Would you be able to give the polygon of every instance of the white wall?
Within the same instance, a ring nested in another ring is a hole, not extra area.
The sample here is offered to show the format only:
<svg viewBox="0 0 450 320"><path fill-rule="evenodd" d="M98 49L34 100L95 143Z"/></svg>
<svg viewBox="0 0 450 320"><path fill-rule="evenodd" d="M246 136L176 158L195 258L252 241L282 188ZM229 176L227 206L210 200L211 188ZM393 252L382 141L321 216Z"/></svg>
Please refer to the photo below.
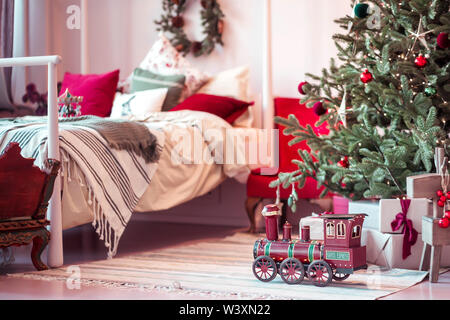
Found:
<svg viewBox="0 0 450 320"><path fill-rule="evenodd" d="M278 96L297 97L297 84L303 80L305 72L320 73L323 67L328 66L330 57L335 56L336 52L331 36L339 30L333 20L351 13L350 0L272 0L274 94ZM154 20L159 18L161 13L161 0L89 0L89 36L91 73L103 73L117 68L121 68L121 78L125 78L140 62L157 37ZM216 49L209 57L194 58L191 54L188 58L195 66L212 74L225 69L245 64L251 66L251 90L259 107L261 99L262 75L262 18L263 0L222 0L220 4L226 16L226 26L224 34L225 47ZM80 0L32 0L31 25L31 54L42 54L48 46L49 53L62 55L64 61L59 73L61 79L64 71L80 72L80 31L66 29L66 8L73 4L80 5ZM201 27L198 22L200 6L199 1L189 0L193 3L188 9L185 17L187 33L193 38L201 39ZM51 39L45 39L46 18ZM42 84L42 74L34 76L33 80ZM49 12L45 13L45 2L50 2Z"/></svg>

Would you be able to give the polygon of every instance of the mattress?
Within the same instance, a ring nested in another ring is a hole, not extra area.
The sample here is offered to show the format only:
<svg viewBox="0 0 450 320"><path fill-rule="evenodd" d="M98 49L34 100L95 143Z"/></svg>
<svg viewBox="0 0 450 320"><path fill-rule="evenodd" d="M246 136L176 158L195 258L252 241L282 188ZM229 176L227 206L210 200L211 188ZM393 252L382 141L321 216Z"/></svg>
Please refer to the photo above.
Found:
<svg viewBox="0 0 450 320"><path fill-rule="evenodd" d="M248 134L248 130L236 129L220 118L208 113L185 110L176 112L166 112L153 113L145 118L133 119L143 123L151 129L161 132L163 138L160 144L163 148L157 169L148 188L137 205L135 212L149 213L171 208L210 192L228 178L233 178L245 184L250 171L248 163L232 161L224 150L233 150L233 155L246 153L246 144L235 143L231 147L228 137L243 134ZM62 177L63 193L62 201L63 223L63 230L90 223L94 220L94 211L89 202L89 193L85 183L77 179L67 180L67 174L63 173ZM199 147L205 155L207 150L214 155L216 161L203 155L201 160L197 159ZM193 152L196 147L197 152Z"/></svg>

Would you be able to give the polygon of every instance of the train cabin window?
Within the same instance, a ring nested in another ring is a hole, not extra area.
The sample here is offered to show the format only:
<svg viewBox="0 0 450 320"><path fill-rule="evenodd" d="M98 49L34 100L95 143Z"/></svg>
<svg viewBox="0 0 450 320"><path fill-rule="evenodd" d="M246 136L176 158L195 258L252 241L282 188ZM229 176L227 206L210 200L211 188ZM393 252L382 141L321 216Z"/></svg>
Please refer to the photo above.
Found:
<svg viewBox="0 0 450 320"><path fill-rule="evenodd" d="M346 227L344 223L343 222L339 222L341 223L338 223L337 228L337 235L338 239L341 238L339 239L344 239L346 236Z"/></svg>
<svg viewBox="0 0 450 320"><path fill-rule="evenodd" d="M354 226L352 233L352 238L359 238L361 235L361 226L359 225L355 225L357 226Z"/></svg>
<svg viewBox="0 0 450 320"><path fill-rule="evenodd" d="M335 238L335 227L334 223L329 222L328 224L327 222L326 229L326 234L327 238Z"/></svg>

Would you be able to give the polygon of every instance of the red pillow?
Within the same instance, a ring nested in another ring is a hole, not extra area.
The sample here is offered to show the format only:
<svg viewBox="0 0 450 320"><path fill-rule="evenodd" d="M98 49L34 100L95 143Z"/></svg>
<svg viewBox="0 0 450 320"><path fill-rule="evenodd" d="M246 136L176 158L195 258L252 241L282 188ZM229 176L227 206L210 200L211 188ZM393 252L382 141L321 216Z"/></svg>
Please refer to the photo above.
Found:
<svg viewBox="0 0 450 320"><path fill-rule="evenodd" d="M207 112L218 116L225 120L231 124L244 113L248 108L250 106L254 104L254 102L250 103L227 97L204 94L196 94L186 99L184 102L183 102L169 111L189 110Z"/></svg>
<svg viewBox="0 0 450 320"><path fill-rule="evenodd" d="M66 73L63 80L60 95L63 95L67 88L72 95L83 97L83 102L80 103L82 115L92 115L102 117L106 117L110 116L114 100L119 79L119 70L108 73L99 75L86 75Z"/></svg>

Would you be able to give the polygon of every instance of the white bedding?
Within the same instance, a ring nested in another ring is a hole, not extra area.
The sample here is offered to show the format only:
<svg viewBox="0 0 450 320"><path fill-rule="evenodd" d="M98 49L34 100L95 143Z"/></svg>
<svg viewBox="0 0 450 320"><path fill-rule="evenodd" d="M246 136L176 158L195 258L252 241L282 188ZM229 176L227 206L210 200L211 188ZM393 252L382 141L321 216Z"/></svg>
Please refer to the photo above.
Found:
<svg viewBox="0 0 450 320"><path fill-rule="evenodd" d="M155 173L149 186L136 207L135 212L150 212L168 209L210 192L227 178L234 178L245 184L250 170L247 164L237 164L233 163L225 164L207 163L203 162L196 164L181 164L173 163L172 159L173 153L180 154L181 150L179 142L180 135L191 141L196 141L203 149L211 147L211 142L205 141L203 134L213 129L223 133L223 139L216 139L217 145L225 145L226 135L235 130L232 126L222 119L214 115L202 112L184 110L186 111L152 113L146 118L144 123L153 131L161 132L163 150ZM63 183L63 228L67 229L92 222L94 217L92 208L88 203L88 192L86 187L77 180L68 181L67 174L64 174ZM236 153L244 153L245 146L238 144L232 147ZM134 120L141 121L145 119L144 118Z"/></svg>

